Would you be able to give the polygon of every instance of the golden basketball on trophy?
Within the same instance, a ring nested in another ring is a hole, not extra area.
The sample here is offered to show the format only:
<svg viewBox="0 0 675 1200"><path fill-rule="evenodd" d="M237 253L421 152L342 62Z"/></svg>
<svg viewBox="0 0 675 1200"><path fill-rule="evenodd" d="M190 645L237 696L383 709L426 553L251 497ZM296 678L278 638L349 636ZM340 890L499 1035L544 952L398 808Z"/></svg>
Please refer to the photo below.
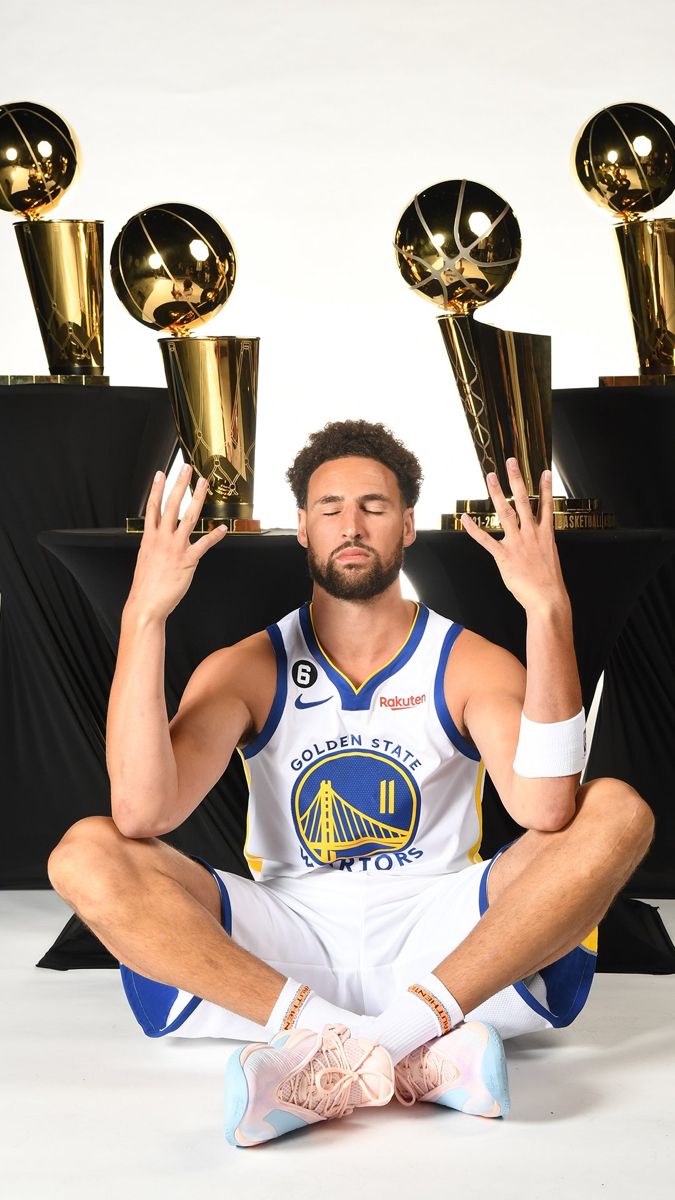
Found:
<svg viewBox="0 0 675 1200"><path fill-rule="evenodd" d="M103 225L101 221L63 220L43 220L44 214L54 209L73 182L78 169L79 151L74 134L63 118L53 111L30 101L0 105L0 208L26 218L14 225L48 362L50 375L0 376L0 382L16 384L39 382L101 384L109 382L103 373Z"/></svg>
<svg viewBox="0 0 675 1200"><path fill-rule="evenodd" d="M482 183L464 179L440 182L415 195L400 217L394 239L397 265L408 286L441 309L438 322L454 374L484 478L495 471L506 497L512 496L506 458L516 456L534 508L537 504L540 474L551 465L552 434L551 395L551 341L549 336L504 330L473 319L476 310L502 292L516 272L521 252L520 227L509 203ZM556 528L602 528L612 523L610 515L600 513L598 501L554 497L554 521ZM501 528L490 499L458 500L453 512L441 516L442 529L461 530L461 514L468 513L483 528L496 532Z"/></svg>
<svg viewBox="0 0 675 1200"><path fill-rule="evenodd" d="M180 445L186 462L192 466L194 484L201 475L208 483L208 493L194 532L200 533L224 523L232 532L259 532L259 522L253 518L253 489L259 338L191 337L191 330L204 324L223 308L230 296L236 277L236 254L228 233L213 216L189 204L169 203L152 207L135 214L118 234L111 252L111 275L116 294L132 317L144 325L173 334L159 341ZM142 517L127 518L127 532L142 532L144 522Z"/></svg>
<svg viewBox="0 0 675 1200"><path fill-rule="evenodd" d="M579 182L593 201L619 219L615 229L623 266L639 361L639 376L602 376L599 383L604 386L675 384L675 220L671 218L647 218L643 216L668 199L675 189L675 126L668 117L644 104L628 102L610 106L595 114L584 126L576 138L573 150L574 165Z"/></svg>
<svg viewBox="0 0 675 1200"><path fill-rule="evenodd" d="M229 299L236 278L236 259L232 242L224 228L208 213L187 204L174 203L155 206L133 216L118 234L112 249L110 262L112 281L117 295L131 316L143 324L158 330L169 330L178 338L214 317Z"/></svg>

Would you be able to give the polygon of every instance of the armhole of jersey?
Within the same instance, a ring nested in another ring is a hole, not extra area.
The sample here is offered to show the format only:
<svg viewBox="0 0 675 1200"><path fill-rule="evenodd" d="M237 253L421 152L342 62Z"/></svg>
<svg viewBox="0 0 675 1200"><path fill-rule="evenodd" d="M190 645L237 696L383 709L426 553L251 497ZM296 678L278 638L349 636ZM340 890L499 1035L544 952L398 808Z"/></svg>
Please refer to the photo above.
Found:
<svg viewBox="0 0 675 1200"><path fill-rule="evenodd" d="M275 653L277 668L277 679L274 699L270 711L263 727L253 741L243 749L243 758L249 759L261 751L271 739L279 723L285 706L287 694L287 657L282 635L278 625L270 625L266 630L270 638Z"/></svg>
<svg viewBox="0 0 675 1200"><path fill-rule="evenodd" d="M476 748L461 735L454 722L447 706L444 690L444 681L447 662L453 646L458 636L465 628L461 625L453 623L447 632L442 645L435 679L434 692L435 707L440 723L451 742L463 755L475 761L480 761L480 754Z"/></svg>

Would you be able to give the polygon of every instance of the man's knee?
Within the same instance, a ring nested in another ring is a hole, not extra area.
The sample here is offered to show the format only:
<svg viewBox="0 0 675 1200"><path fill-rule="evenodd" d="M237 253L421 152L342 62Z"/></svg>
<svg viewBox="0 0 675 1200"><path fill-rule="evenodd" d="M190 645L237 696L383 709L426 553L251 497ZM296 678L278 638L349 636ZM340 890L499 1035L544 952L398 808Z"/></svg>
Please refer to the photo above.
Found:
<svg viewBox="0 0 675 1200"><path fill-rule="evenodd" d="M655 822L652 810L642 797L628 784L620 780L608 777L601 777L584 784L580 789L577 798L577 809L579 813L592 813L598 833L603 828L610 839L626 836L629 844L641 858L646 852L653 838Z"/></svg>
<svg viewBox="0 0 675 1200"><path fill-rule="evenodd" d="M68 829L61 840L50 854L47 865L48 877L55 890L66 899L93 877L100 878L105 872L105 867L114 863L116 850L121 851L127 841L119 831L111 817L97 815L81 819Z"/></svg>

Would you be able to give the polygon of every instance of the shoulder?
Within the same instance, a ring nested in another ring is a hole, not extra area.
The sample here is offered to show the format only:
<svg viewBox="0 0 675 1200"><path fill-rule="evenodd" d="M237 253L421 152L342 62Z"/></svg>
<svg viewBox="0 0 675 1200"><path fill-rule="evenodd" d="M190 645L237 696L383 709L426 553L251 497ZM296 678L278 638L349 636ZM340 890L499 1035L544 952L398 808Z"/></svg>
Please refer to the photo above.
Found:
<svg viewBox="0 0 675 1200"><path fill-rule="evenodd" d="M235 707L247 713L244 723L249 737L263 726L274 699L277 681L276 656L268 633L264 629L230 646L221 647L207 656L193 672L182 699L181 708L197 706L223 718Z"/></svg>
<svg viewBox="0 0 675 1200"><path fill-rule="evenodd" d="M260 673L265 674L275 667L275 654L270 638L266 630L262 630L234 644L222 647L213 652L202 661L197 669L204 677L212 680L216 684L225 682L230 683L237 679L244 679L252 674L255 678Z"/></svg>
<svg viewBox="0 0 675 1200"><path fill-rule="evenodd" d="M258 694L259 690L274 692L276 684L276 655L267 630L264 629L230 646L223 646L207 656L199 665L195 674L201 674L204 684L212 686L217 691L225 690L242 698L250 709L249 701Z"/></svg>
<svg viewBox="0 0 675 1200"><path fill-rule="evenodd" d="M525 692L526 675L525 668L513 654L485 638L464 628L456 638L446 667L444 679L444 692L447 705L460 732L466 736L465 712L473 699L481 708L491 696L497 697L507 695L517 698L522 702Z"/></svg>

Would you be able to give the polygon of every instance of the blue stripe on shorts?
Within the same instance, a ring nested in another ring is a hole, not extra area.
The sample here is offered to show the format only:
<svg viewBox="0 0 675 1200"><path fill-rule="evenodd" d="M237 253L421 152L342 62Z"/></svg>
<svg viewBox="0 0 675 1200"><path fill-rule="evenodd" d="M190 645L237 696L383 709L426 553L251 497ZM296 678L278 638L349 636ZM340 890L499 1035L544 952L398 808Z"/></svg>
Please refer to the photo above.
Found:
<svg viewBox="0 0 675 1200"><path fill-rule="evenodd" d="M181 1026L202 1001L201 997L193 996L186 1006L170 1024L166 1024L169 1014L178 994L179 989L173 986L151 980L120 963L120 973L126 997L137 1020L146 1035L150 1037L160 1037L172 1033ZM230 899L225 885L220 877L206 861L195 855L188 855L192 860L201 863L215 878L219 886L221 903L221 924L227 933L231 935L232 919Z"/></svg>
<svg viewBox="0 0 675 1200"><path fill-rule="evenodd" d="M555 1028L566 1027L576 1018L586 1002L594 976L597 959L597 954L580 945L538 972L546 986L547 1004L543 1005L529 990L523 982L515 982L513 987L530 1008L549 1022ZM513 843L509 843L495 854L481 879L479 895L479 909L481 917L488 908L487 886L491 867L499 856Z"/></svg>

